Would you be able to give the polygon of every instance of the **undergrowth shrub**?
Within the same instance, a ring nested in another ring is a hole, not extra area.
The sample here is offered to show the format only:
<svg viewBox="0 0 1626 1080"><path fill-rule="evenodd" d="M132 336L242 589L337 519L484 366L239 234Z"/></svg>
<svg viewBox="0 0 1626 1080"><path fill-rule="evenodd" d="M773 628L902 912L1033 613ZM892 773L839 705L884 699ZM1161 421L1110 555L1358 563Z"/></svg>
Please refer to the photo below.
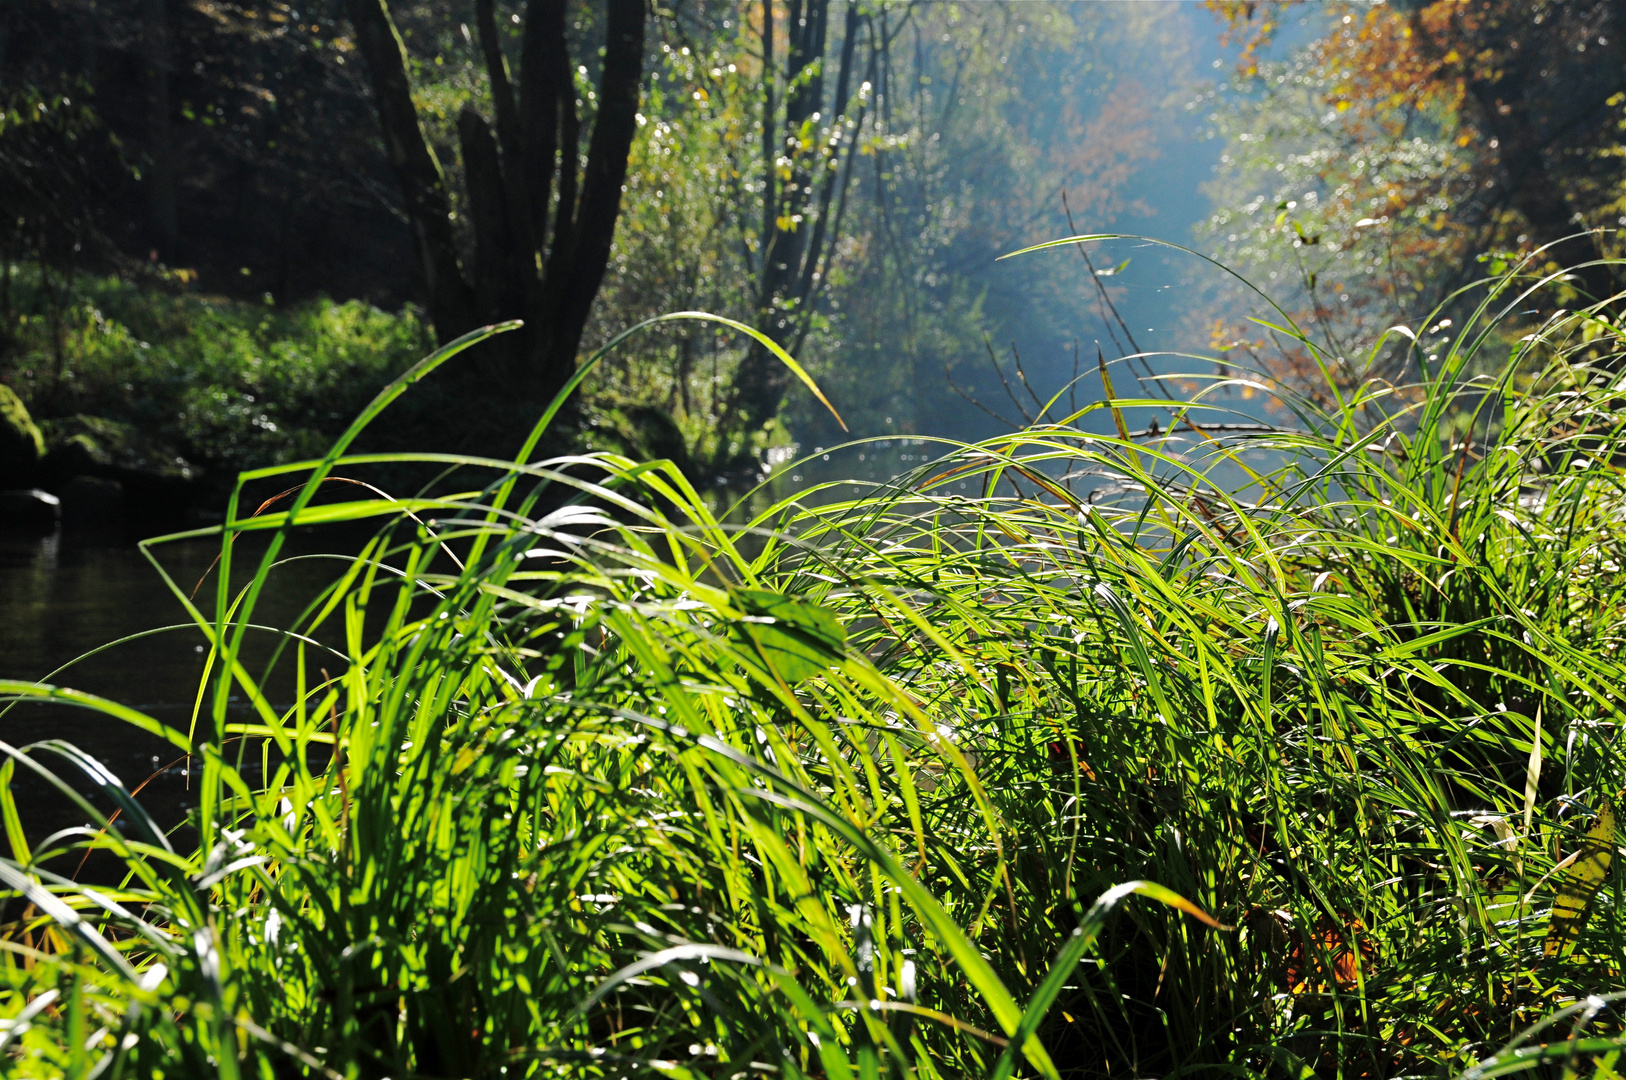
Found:
<svg viewBox="0 0 1626 1080"><path fill-rule="evenodd" d="M376 393L424 352L428 330L413 310L390 314L361 302L314 301L283 307L165 292L115 278L78 278L53 284L26 267L14 267L8 278L7 308L19 312L6 332L3 375L41 420L84 413L134 425L149 436L160 438L194 463L227 476L261 464L319 457Z"/></svg>

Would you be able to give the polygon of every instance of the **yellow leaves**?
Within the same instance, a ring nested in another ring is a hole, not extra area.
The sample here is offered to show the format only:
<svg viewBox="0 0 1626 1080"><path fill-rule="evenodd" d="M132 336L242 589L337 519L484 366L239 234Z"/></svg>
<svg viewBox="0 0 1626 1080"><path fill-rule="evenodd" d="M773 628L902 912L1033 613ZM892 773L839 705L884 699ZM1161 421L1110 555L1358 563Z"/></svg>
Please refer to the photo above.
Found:
<svg viewBox="0 0 1626 1080"><path fill-rule="evenodd" d="M775 221L776 228L782 232L791 232L795 231L796 225L796 218L788 214L781 214Z"/></svg>
<svg viewBox="0 0 1626 1080"><path fill-rule="evenodd" d="M1615 842L1615 819L1611 803L1605 798L1600 804L1596 821L1586 835L1578 851L1565 860L1554 873L1556 892L1543 951L1546 957L1566 955L1575 947L1593 900L1601 889L1607 876Z"/></svg>
<svg viewBox="0 0 1626 1080"><path fill-rule="evenodd" d="M1221 316L1216 316L1211 320L1209 336L1209 346L1211 350L1222 352L1226 351L1240 343L1236 339L1231 327L1225 318Z"/></svg>
<svg viewBox="0 0 1626 1080"><path fill-rule="evenodd" d="M1456 64L1461 62L1461 56L1454 47L1443 57L1444 64Z"/></svg>
<svg viewBox="0 0 1626 1080"><path fill-rule="evenodd" d="M1347 111L1351 106L1351 102L1347 99L1342 99L1337 102L1335 107L1337 111L1341 113Z"/></svg>

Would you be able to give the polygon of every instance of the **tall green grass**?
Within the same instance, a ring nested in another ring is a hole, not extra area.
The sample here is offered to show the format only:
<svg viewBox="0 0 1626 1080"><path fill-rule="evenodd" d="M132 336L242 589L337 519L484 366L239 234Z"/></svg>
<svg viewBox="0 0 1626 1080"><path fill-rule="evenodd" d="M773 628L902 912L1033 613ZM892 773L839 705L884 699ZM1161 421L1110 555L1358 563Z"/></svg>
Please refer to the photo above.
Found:
<svg viewBox="0 0 1626 1080"><path fill-rule="evenodd" d="M1206 390L1162 433L1129 433L1122 398L942 457L855 499L810 492L743 520L715 516L676 467L606 454L530 460L549 415L511 460L396 454L447 470L427 492L394 498L324 481L380 462L347 449L376 413L472 339L437 353L384 392L322 461L244 472L240 485L300 475L298 494L255 516L232 500L212 602L186 605L212 652L192 731L170 731L130 708L49 686L0 683L8 698L86 706L163 736L196 763L193 831L165 835L107 770L63 742L4 748L0 799L8 840L0 1051L17 1075L453 1077L546 1076L1406 1076L1544 1069L1613 1075L1621 1027L1612 1010L1623 956L1619 875L1600 830L1626 781L1618 743L1622 575L1620 327L1603 317L1562 312L1523 338L1504 332L1526 297L1511 277L1487 289L1470 325L1407 386L1361 378L1360 361L1327 360L1332 408L1275 387L1292 419L1273 430L1222 434L1222 400ZM244 661L257 601L276 588L288 531L367 519L379 530L292 627L265 670ZM28 769L82 802L86 826L30 845L11 781ZM73 882L84 848L112 853L129 873L116 889ZM245 587L233 589L234 537L271 535ZM1112 412L1119 436L1087 431L1098 411ZM294 687L291 705L263 689L280 677Z"/></svg>

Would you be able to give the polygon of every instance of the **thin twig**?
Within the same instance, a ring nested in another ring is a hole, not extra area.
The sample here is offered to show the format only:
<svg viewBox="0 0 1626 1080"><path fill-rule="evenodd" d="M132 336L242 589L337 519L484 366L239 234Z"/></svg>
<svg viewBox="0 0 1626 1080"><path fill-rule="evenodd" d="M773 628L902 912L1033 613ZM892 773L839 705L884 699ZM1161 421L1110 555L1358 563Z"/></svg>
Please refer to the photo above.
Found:
<svg viewBox="0 0 1626 1080"><path fill-rule="evenodd" d="M993 369L1007 395L1024 419L1027 425L1031 425L1035 422L1035 418L1029 414L1012 389L1000 366L999 362L992 348L990 340L985 333L984 338L985 346Z"/></svg>
<svg viewBox="0 0 1626 1080"><path fill-rule="evenodd" d="M1011 350L1019 378L1036 406L1040 411L1038 416L1042 417L1045 406L1034 391L1029 380L1026 375L1025 370L1022 364L1016 343L1013 339L1011 343Z"/></svg>
<svg viewBox="0 0 1626 1080"><path fill-rule="evenodd" d="M951 390L959 396L1002 424L1014 430L1020 429L1021 425L1014 423L1007 418L997 413L961 388L953 380L946 363L944 367L945 378Z"/></svg>
<svg viewBox="0 0 1626 1080"><path fill-rule="evenodd" d="M1123 331L1136 359L1140 360L1146 377L1152 380L1157 390L1172 401L1174 396L1161 383L1145 358L1144 352L1135 340L1132 332L1114 304L1100 279L1100 275L1083 244L1078 243L1073 245L1083 259L1100 298L1118 325ZM1079 234L1068 203L1067 193L1064 188L1061 195L1070 231L1075 235ZM1122 348L1110 323L1106 323L1108 331L1121 352ZM1142 381L1138 374L1137 381Z"/></svg>

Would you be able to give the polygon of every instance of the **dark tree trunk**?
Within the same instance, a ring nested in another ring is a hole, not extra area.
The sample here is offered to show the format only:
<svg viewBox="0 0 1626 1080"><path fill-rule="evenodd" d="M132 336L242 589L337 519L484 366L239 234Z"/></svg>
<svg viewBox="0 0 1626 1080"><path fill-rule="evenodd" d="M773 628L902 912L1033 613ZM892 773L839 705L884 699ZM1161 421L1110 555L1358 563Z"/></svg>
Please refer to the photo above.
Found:
<svg viewBox="0 0 1626 1080"><path fill-rule="evenodd" d="M162 259L175 259L178 228L176 174L169 88L170 49L167 5L166 0L146 0L146 29L148 101L148 154L150 159L149 196L154 248Z"/></svg>
<svg viewBox="0 0 1626 1080"><path fill-rule="evenodd" d="M1417 8L1409 23L1423 54L1463 80L1475 124L1496 149L1509 204L1526 220L1534 246L1547 247L1546 257L1574 273L1576 286L1593 301L1614 297L1622 285L1613 267L1590 264L1604 257L1596 235L1586 232L1579 207L1572 201L1574 161L1563 161L1611 126L1615 110L1610 100L1626 87L1626 4L1618 0L1597 0L1556 5L1544 13L1533 6L1480 0L1450 9L1452 44L1434 39Z"/></svg>
<svg viewBox="0 0 1626 1080"><path fill-rule="evenodd" d="M569 379L593 301L601 285L610 255L627 168L628 152L636 133L643 57L644 10L642 0L608 0L606 49L598 102L578 203L568 235L558 224L547 275L559 283L556 306L543 311L543 327L552 331L534 369L541 380L541 397L550 398ZM560 223L572 208L562 184L557 217ZM574 161L569 161L563 175L574 181ZM570 151L575 147L574 130L568 129Z"/></svg>
<svg viewBox="0 0 1626 1080"><path fill-rule="evenodd" d="M470 218L474 234L473 290L476 304L475 315L478 322L490 324L524 307L522 279L515 276L510 242L513 238L498 147L486 122L472 107L465 107L459 115L459 135Z"/></svg>
<svg viewBox="0 0 1626 1080"><path fill-rule="evenodd" d="M530 310L538 296L537 270L538 230L525 187L525 178L532 174L523 162L523 125L496 29L493 0L477 0L476 12L483 55L491 82L500 157L496 164L497 186L489 188L485 197L502 199L504 240L500 259L510 282L501 307L504 311ZM518 338L517 354L524 356L533 335L528 327ZM554 163L548 160L549 176Z"/></svg>
<svg viewBox="0 0 1626 1080"><path fill-rule="evenodd" d="M451 219L450 204L441 167L426 139L413 104L405 49L383 0L348 0L348 9L355 28L358 47L368 65L386 150L400 183L426 285L431 316L437 336L445 342L476 326L472 293L461 272Z"/></svg>
<svg viewBox="0 0 1626 1080"><path fill-rule="evenodd" d="M495 131L472 105L459 114L458 133L474 248L473 266L462 265L451 226L446 182L412 107L404 50L383 0L348 0L360 45L369 66L387 146L404 191L429 289L436 334L444 342L477 324L520 318L525 330L496 343L502 390L545 401L560 390L573 374L582 337L610 255L640 98L644 43L645 0L606 0L606 45L585 167L577 176L582 134L566 34L566 0L530 0L526 8L517 94L501 47L492 0L476 0L475 15L494 105Z"/></svg>
<svg viewBox="0 0 1626 1080"><path fill-rule="evenodd" d="M555 172L567 171L574 175L574 169L561 170L558 160L562 129L568 128L569 154L575 153L575 106L566 37L565 0L531 0L522 43L522 69L520 87L521 143L522 195L527 201L538 247L546 234Z"/></svg>

